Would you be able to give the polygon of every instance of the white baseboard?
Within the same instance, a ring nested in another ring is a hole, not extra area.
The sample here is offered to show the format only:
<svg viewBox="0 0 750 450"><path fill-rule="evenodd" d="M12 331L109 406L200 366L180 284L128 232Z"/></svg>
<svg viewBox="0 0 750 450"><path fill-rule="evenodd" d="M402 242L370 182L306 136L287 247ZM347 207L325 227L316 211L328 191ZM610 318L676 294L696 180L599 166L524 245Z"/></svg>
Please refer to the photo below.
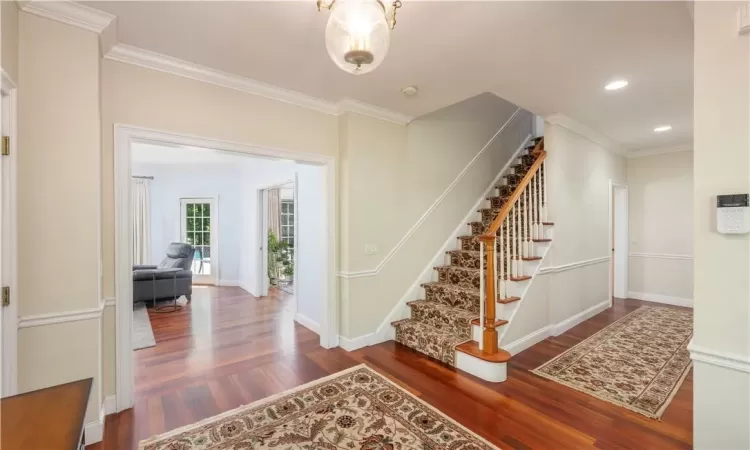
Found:
<svg viewBox="0 0 750 450"><path fill-rule="evenodd" d="M104 407L105 415L109 415L117 412L117 406L116 397L115 395L111 395L104 398L104 403L103 401Z"/></svg>
<svg viewBox="0 0 750 450"><path fill-rule="evenodd" d="M353 351L367 346L374 345L378 343L385 342L380 334L376 332L354 338L348 338L343 336L339 336L339 346L347 351Z"/></svg>
<svg viewBox="0 0 750 450"><path fill-rule="evenodd" d="M563 333L605 310L610 307L610 301L606 300L571 317L555 324L548 325L524 336L506 345L501 347L513 355L515 355L544 340L549 337L557 336Z"/></svg>
<svg viewBox="0 0 750 450"><path fill-rule="evenodd" d="M241 282L238 280L220 280L217 284L217 286L228 287L241 287Z"/></svg>
<svg viewBox="0 0 750 450"><path fill-rule="evenodd" d="M511 355L515 355L527 349L551 336L550 330L554 327L551 325L542 328L506 345L502 346L504 350L508 351Z"/></svg>
<svg viewBox="0 0 750 450"><path fill-rule="evenodd" d="M669 296L658 294L638 292L628 291L628 298L665 304L686 307L693 307L693 299Z"/></svg>
<svg viewBox="0 0 750 450"><path fill-rule="evenodd" d="M97 443L102 441L104 432L105 409L105 405L102 404L99 415L99 419L95 421L87 423L84 427L85 433L85 441L84 443L86 446Z"/></svg>
<svg viewBox="0 0 750 450"><path fill-rule="evenodd" d="M320 335L320 324L317 322L302 314L298 312L294 314L294 320L303 326Z"/></svg>

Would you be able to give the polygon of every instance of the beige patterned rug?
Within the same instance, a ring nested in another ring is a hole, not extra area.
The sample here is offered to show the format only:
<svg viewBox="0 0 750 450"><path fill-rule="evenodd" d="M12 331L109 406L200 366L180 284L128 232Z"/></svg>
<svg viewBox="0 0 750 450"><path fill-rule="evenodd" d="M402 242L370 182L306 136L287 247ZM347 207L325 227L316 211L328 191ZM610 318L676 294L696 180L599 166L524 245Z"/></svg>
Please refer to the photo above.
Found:
<svg viewBox="0 0 750 450"><path fill-rule="evenodd" d="M692 336L693 318L692 310L658 307L641 307L538 368L531 371L542 377L550 379L569 387L652 418L660 418L683 382L693 364L686 347Z"/></svg>
<svg viewBox="0 0 750 450"><path fill-rule="evenodd" d="M227 449L233 450L275 448L281 449L380 450L411 449L415 450L436 449L466 450L495 449L492 445L363 364L279 394L182 428L141 441L139 448L148 450Z"/></svg>

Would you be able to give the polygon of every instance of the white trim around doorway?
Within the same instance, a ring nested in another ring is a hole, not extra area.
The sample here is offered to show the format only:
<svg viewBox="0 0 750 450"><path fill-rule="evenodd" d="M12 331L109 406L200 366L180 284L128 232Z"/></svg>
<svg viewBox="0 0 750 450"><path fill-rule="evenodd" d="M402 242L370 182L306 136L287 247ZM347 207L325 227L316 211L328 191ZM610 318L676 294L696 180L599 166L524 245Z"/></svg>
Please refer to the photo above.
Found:
<svg viewBox="0 0 750 450"><path fill-rule="evenodd" d="M2 314L2 359L0 366L2 368L0 388L0 398L17 394L18 328L18 254L17 247L18 243L17 164L18 158L17 133L17 88L14 82L4 70L0 69L0 89L7 98L8 135L10 139L10 154L3 163L3 208L3 225L4 241L3 253L4 263L3 274L4 280L3 284L10 287L10 303Z"/></svg>
<svg viewBox="0 0 750 450"><path fill-rule="evenodd" d="M618 183L610 179L608 193L608 202L609 206L608 213L609 230L608 235L608 253L610 260L610 268L608 276L609 280L608 285L610 306L612 306L613 300L615 293L614 283L617 278L623 280L624 286L624 298L627 297L628 288L629 266L629 238L628 211L629 207L628 192L628 186L624 184ZM617 190L622 191L624 198L624 203L623 208L616 210L616 204L612 202ZM612 244L616 239L624 249L616 252L612 250ZM616 229L613 217L619 226Z"/></svg>
<svg viewBox="0 0 750 450"><path fill-rule="evenodd" d="M335 159L324 155L303 153L280 149L261 147L128 125L116 124L114 128L115 230L116 348L116 395L118 412L133 407L133 376L131 340L132 332L132 213L130 194L132 156L131 143L138 142L208 148L266 158L294 160L299 163L324 166L326 170L325 218L327 223L326 248L326 273L322 323L320 327L320 345L327 349L338 346L338 291L336 281L336 238L337 234L336 211L336 179L337 171Z"/></svg>

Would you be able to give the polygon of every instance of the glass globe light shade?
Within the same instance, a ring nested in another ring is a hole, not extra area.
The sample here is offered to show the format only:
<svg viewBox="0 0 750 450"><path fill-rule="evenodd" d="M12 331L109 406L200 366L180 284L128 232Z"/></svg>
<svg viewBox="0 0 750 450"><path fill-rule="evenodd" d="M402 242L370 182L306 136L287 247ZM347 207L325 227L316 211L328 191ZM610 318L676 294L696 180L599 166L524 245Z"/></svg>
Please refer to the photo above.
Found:
<svg viewBox="0 0 750 450"><path fill-rule="evenodd" d="M326 46L330 57L341 69L347 72L358 75L370 72L376 68L384 59L388 51L390 39L390 32L383 8L376 0L337 0L330 15L326 29Z"/></svg>

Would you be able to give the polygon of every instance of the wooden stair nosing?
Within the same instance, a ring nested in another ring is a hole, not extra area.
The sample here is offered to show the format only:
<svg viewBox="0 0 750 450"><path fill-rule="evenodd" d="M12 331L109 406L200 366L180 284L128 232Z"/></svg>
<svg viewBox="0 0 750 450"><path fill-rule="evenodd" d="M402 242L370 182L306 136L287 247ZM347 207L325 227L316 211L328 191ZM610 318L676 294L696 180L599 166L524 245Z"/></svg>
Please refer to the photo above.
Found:
<svg viewBox="0 0 750 450"><path fill-rule="evenodd" d="M495 327L499 327L504 325L508 323L508 320L498 319L495 322ZM480 319L476 318L471 321L472 326L473 325L481 325L480 323Z"/></svg>
<svg viewBox="0 0 750 450"><path fill-rule="evenodd" d="M550 242L553 240L551 239L532 239L533 242Z"/></svg>
<svg viewBox="0 0 750 450"><path fill-rule="evenodd" d="M497 353L491 355L485 353L479 349L479 344L475 341L470 341L456 346L456 350L486 361L496 363L505 363L511 359L511 354L505 350L499 349Z"/></svg>
<svg viewBox="0 0 750 450"><path fill-rule="evenodd" d="M513 296L505 298L499 299L498 298L497 302L503 304L507 304L519 301L522 299L519 297Z"/></svg>
<svg viewBox="0 0 750 450"><path fill-rule="evenodd" d="M533 261L540 260L543 258L540 256L536 256L532 257L526 257L520 258L524 261Z"/></svg>
<svg viewBox="0 0 750 450"><path fill-rule="evenodd" d="M554 222L542 222L542 225L553 226L554 224Z"/></svg>
<svg viewBox="0 0 750 450"><path fill-rule="evenodd" d="M531 276L521 276L519 277L510 277L509 280L512 281L517 282L524 281L528 280L532 278Z"/></svg>

